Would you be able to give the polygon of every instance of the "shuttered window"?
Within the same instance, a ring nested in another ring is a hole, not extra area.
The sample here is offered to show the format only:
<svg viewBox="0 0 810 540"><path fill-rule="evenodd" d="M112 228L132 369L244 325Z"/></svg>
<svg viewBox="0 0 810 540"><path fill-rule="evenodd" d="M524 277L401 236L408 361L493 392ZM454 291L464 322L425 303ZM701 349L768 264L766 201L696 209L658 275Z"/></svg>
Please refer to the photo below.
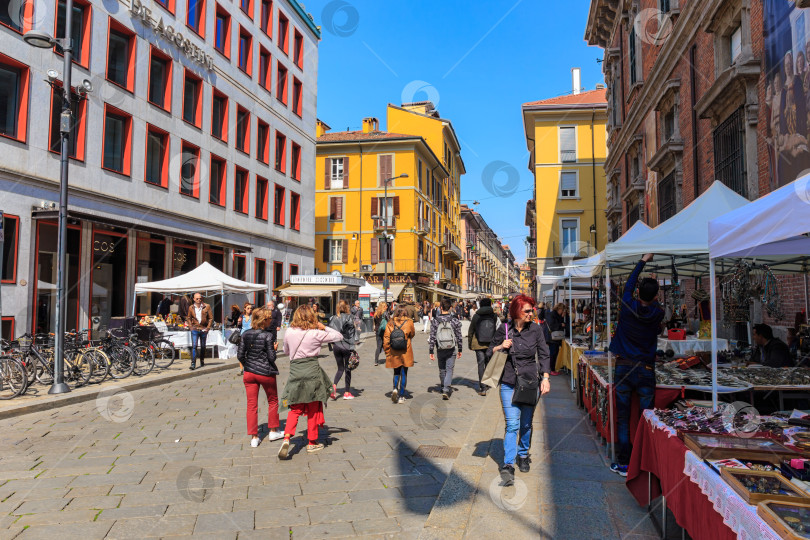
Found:
<svg viewBox="0 0 810 540"><path fill-rule="evenodd" d="M340 189L344 187L344 158L331 158L331 176L330 189Z"/></svg>
<svg viewBox="0 0 810 540"><path fill-rule="evenodd" d="M330 208L329 219L332 221L339 221L343 220L343 197L329 197Z"/></svg>
<svg viewBox="0 0 810 540"><path fill-rule="evenodd" d="M565 163L572 162L576 162L576 128L572 126L570 127L560 127L560 162Z"/></svg>
<svg viewBox="0 0 810 540"><path fill-rule="evenodd" d="M378 185L382 187L385 180L392 178L393 174L393 155L380 155L379 158L379 172Z"/></svg>
<svg viewBox="0 0 810 540"><path fill-rule="evenodd" d="M569 171L561 172L560 181L561 184L560 189L560 196L563 198L572 198L577 197L577 177L576 172Z"/></svg>

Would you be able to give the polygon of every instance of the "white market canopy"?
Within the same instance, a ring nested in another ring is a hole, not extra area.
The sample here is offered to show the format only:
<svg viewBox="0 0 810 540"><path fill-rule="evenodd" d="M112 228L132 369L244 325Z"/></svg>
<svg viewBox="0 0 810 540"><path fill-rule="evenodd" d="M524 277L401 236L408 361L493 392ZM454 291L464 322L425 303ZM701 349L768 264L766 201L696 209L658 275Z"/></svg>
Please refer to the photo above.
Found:
<svg viewBox="0 0 810 540"><path fill-rule="evenodd" d="M203 262L200 266L187 273L164 280L135 284L135 293L149 293L153 292L166 294L179 293L207 292L216 293L226 292L237 293L247 293L267 290L267 285L251 283L239 280L220 271L207 262Z"/></svg>
<svg viewBox="0 0 810 540"><path fill-rule="evenodd" d="M565 270L565 276L575 278L588 278L601 274L606 260L606 252L604 249L602 252L584 259L576 260ZM650 227L641 221L636 221L631 228L612 244L623 244L632 242L652 230Z"/></svg>
<svg viewBox="0 0 810 540"><path fill-rule="evenodd" d="M382 295L382 291L378 288L370 284L366 281L364 285L360 287L358 293L361 297L366 295L370 297L370 300L376 300Z"/></svg>

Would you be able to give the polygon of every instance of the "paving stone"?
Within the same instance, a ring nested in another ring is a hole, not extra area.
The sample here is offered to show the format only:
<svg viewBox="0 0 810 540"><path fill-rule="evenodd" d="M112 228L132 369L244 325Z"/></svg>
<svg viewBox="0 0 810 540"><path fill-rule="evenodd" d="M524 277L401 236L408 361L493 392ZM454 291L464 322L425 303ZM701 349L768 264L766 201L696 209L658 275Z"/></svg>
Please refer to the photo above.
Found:
<svg viewBox="0 0 810 540"><path fill-rule="evenodd" d="M293 496L283 496L279 497L253 498L233 501L233 511L246 510L264 511L265 510L280 508L290 508L294 507L294 500Z"/></svg>
<svg viewBox="0 0 810 540"><path fill-rule="evenodd" d="M24 502L14 510L14 515L32 514L58 511L65 507L70 502L68 499L58 498L53 499L44 499Z"/></svg>
<svg viewBox="0 0 810 540"><path fill-rule="evenodd" d="M394 518L381 518L377 519L368 519L353 521L354 528L357 535L380 535L400 533L401 529L399 522Z"/></svg>
<svg viewBox="0 0 810 540"><path fill-rule="evenodd" d="M292 526L292 538L331 538L354 537L355 533L351 523L345 522L305 526Z"/></svg>
<svg viewBox="0 0 810 540"><path fill-rule="evenodd" d="M161 517L166 513L167 505L155 505L153 506L142 506L123 508L116 508L104 510L98 515L98 519L110 520L138 518L145 517Z"/></svg>
<svg viewBox="0 0 810 540"><path fill-rule="evenodd" d="M56 512L47 512L21 516L13 525L20 526L49 525L86 522L93 522L99 510L77 510L73 511L65 510Z"/></svg>
<svg viewBox="0 0 810 540"><path fill-rule="evenodd" d="M273 511L264 512L260 511L255 511L255 525L256 529L262 529L306 525L310 525L309 514L306 507L291 507L279 512Z"/></svg>
<svg viewBox="0 0 810 540"><path fill-rule="evenodd" d="M216 500L215 501L199 502L183 502L169 505L166 511L166 515L187 515L228 513L233 511L234 500Z"/></svg>
<svg viewBox="0 0 810 540"><path fill-rule="evenodd" d="M72 499L66 509L67 510L80 509L109 509L118 507L123 497L119 496L97 496L93 497L77 497Z"/></svg>
<svg viewBox="0 0 810 540"><path fill-rule="evenodd" d="M308 509L311 524L338 522L346 521L350 522L362 519L384 518L385 514L380 506L375 502L370 502L366 501L361 503L348 503L320 506L310 506Z"/></svg>
<svg viewBox="0 0 810 540"><path fill-rule="evenodd" d="M95 522L93 523L78 523L42 526L32 526L22 532L15 540L52 540L55 538L80 538L87 540L101 539L105 538L112 524L108 522L104 523Z"/></svg>
<svg viewBox="0 0 810 540"><path fill-rule="evenodd" d="M269 485L255 486L248 487L247 498L260 498L281 496L288 495L301 495L301 488L298 484L286 483L274 483Z"/></svg>
<svg viewBox="0 0 810 540"><path fill-rule="evenodd" d="M334 492L330 493L323 493L308 495L300 495L294 497L296 507L319 506L317 505L330 504L335 505L348 503L350 499L348 493L344 492Z"/></svg>
<svg viewBox="0 0 810 540"><path fill-rule="evenodd" d="M136 539L140 538L169 537L186 534L191 534L194 529L196 516L165 516L159 519L151 518L138 518L117 520L109 531L108 538L113 539Z"/></svg>
<svg viewBox="0 0 810 540"><path fill-rule="evenodd" d="M233 531L243 531L254 530L254 511L239 511L219 514L202 514L197 517L197 521L194 530L194 534L202 533L203 534L214 533L222 531L226 532Z"/></svg>

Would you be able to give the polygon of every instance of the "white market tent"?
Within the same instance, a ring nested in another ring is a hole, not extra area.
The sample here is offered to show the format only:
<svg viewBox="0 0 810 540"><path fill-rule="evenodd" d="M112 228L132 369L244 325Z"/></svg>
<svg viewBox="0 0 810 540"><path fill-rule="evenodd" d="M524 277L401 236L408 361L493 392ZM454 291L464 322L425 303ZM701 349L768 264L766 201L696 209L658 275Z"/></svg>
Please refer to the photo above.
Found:
<svg viewBox="0 0 810 540"><path fill-rule="evenodd" d="M366 281L364 285L359 288L358 294L361 296L368 295L372 301L376 301L383 293L380 289L371 285Z"/></svg>
<svg viewBox="0 0 810 540"><path fill-rule="evenodd" d="M573 261L571 265L567 267L564 273L565 277L580 278L586 278L593 277L602 273L604 265L607 259L605 249L602 252L584 259ZM634 225L616 241L607 245L613 246L630 244L646 234L653 229L641 221L637 221Z"/></svg>

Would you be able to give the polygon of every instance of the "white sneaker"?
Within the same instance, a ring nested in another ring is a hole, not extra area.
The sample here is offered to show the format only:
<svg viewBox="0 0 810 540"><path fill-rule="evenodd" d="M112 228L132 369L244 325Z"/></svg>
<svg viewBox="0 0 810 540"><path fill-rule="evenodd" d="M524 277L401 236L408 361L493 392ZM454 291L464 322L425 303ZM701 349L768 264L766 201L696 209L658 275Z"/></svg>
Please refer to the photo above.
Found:
<svg viewBox="0 0 810 540"><path fill-rule="evenodd" d="M402 396L401 395L398 399L398 404L401 404L405 403L405 398Z"/></svg>
<svg viewBox="0 0 810 540"><path fill-rule="evenodd" d="M267 438L269 441L273 441L281 439L284 435L283 432L278 431L274 430L272 430L268 433Z"/></svg>
<svg viewBox="0 0 810 540"><path fill-rule="evenodd" d="M252 448L254 448L258 447L260 443L260 439L258 438L252 438L250 444Z"/></svg>

